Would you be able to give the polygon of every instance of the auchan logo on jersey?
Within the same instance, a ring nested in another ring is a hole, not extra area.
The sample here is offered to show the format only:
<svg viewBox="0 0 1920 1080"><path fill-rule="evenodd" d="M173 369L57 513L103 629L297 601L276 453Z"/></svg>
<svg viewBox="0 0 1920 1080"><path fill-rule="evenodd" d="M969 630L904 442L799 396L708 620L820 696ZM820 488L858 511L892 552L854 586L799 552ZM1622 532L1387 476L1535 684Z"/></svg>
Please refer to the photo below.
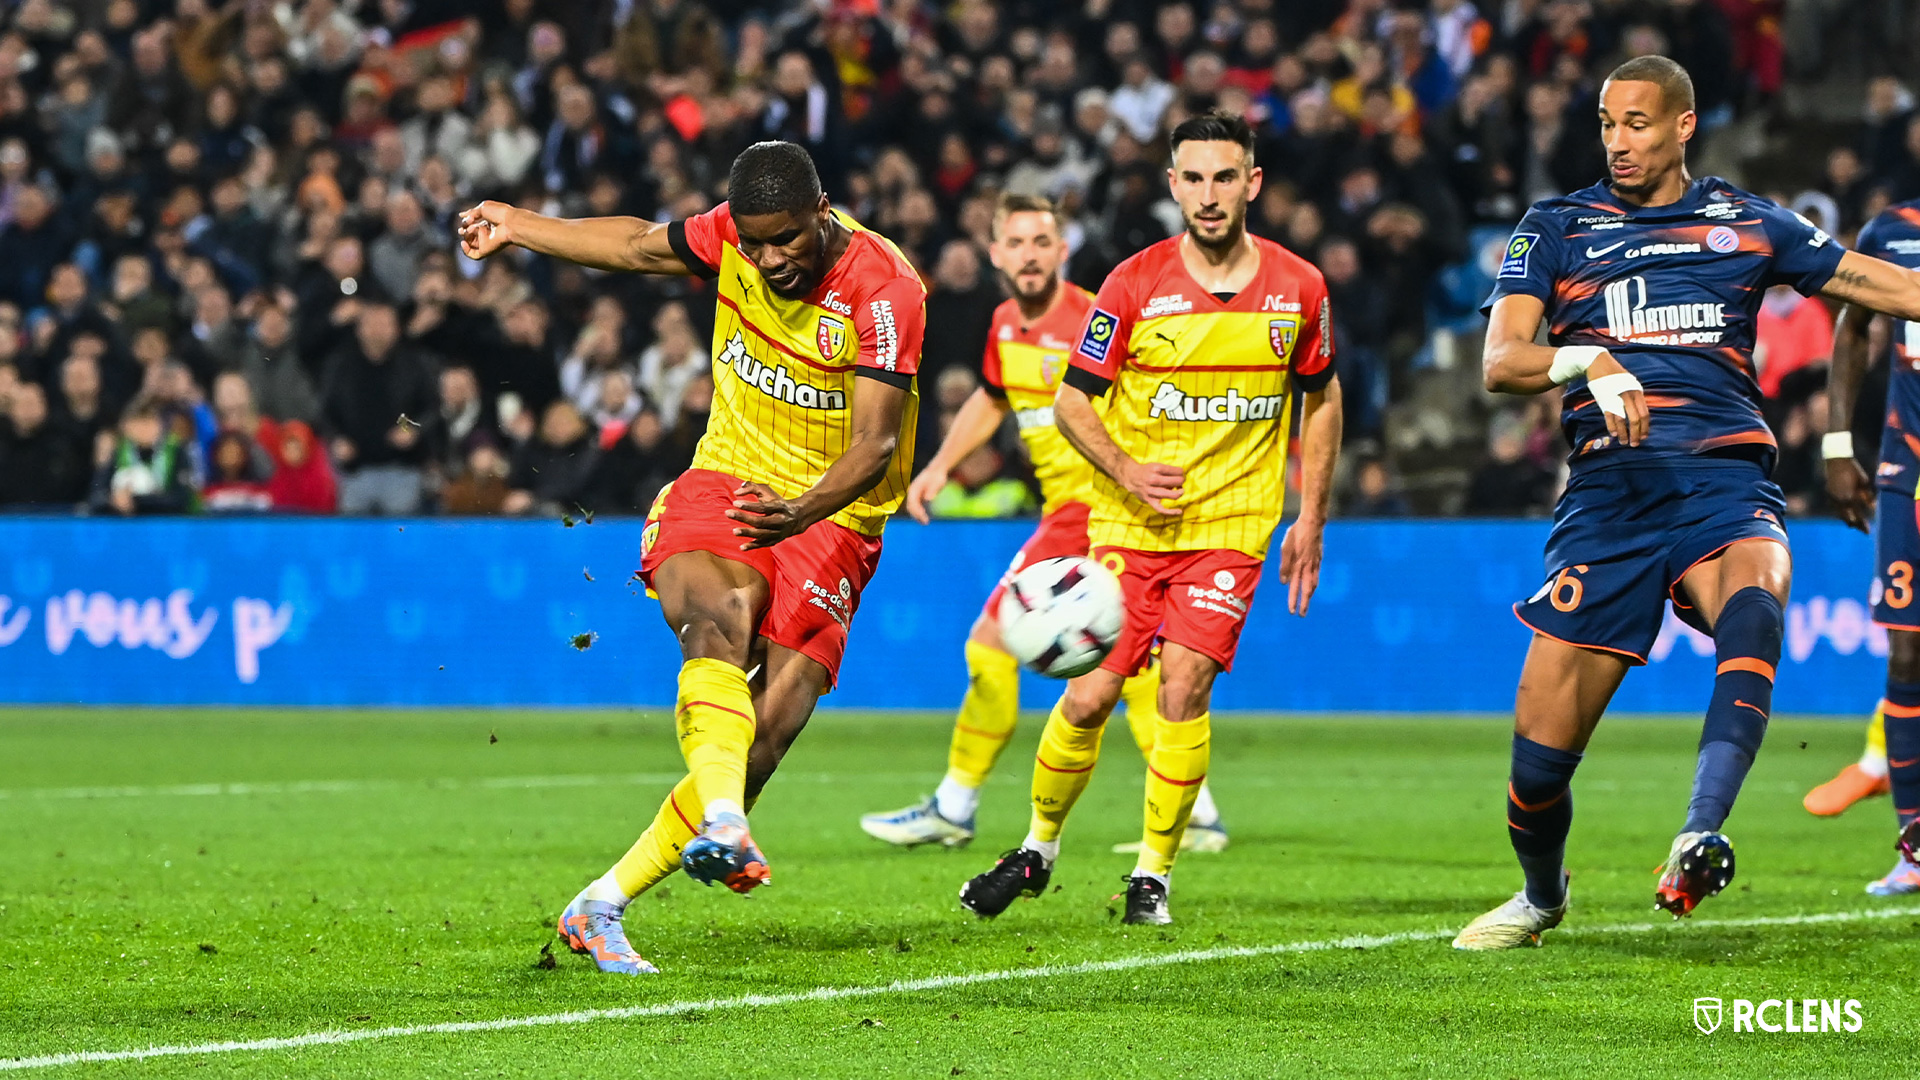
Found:
<svg viewBox="0 0 1920 1080"><path fill-rule="evenodd" d="M828 390L795 380L784 365L772 367L749 354L741 334L737 329L729 339L719 359L750 387L787 404L808 409L843 410L848 406L844 390Z"/></svg>
<svg viewBox="0 0 1920 1080"><path fill-rule="evenodd" d="M1248 397L1231 388L1225 396L1199 397L1188 395L1171 383L1162 381L1150 403L1149 418L1191 421L1236 422L1273 419L1281 414L1286 398L1284 394Z"/></svg>
<svg viewBox="0 0 1920 1080"><path fill-rule="evenodd" d="M1640 274L1605 285L1604 295L1608 335L1619 341L1658 345L1713 345L1721 340L1726 322L1723 305L1718 303L1650 304L1646 278Z"/></svg>

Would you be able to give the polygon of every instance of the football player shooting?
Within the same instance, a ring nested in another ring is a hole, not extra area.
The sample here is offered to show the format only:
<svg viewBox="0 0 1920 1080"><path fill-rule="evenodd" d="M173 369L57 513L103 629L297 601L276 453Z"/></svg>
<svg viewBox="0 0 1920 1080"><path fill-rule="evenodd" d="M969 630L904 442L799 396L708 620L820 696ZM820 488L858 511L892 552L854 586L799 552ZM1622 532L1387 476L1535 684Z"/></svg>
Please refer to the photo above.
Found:
<svg viewBox="0 0 1920 1080"><path fill-rule="evenodd" d="M1830 427L1824 441L1827 486L1842 519L1865 532L1878 509L1873 620L1888 630L1889 648L1884 697L1873 721L1881 730L1861 761L1806 798L1807 808L1835 812L1877 790L1890 788L1896 813L1896 860L1892 871L1865 886L1869 894L1889 896L1920 892L1920 868L1915 859L1920 842L1920 699L1920 606L1915 606L1915 569L1920 566L1920 518L1916 518L1916 484L1920 482L1920 349L1920 331L1913 322L1891 327L1888 318L1851 302L1843 307L1836 324L1830 383ZM1880 449L1877 486L1856 460L1850 427L1860 384L1873 355L1888 355L1890 365L1885 426ZM1860 231L1855 250L1910 268L1920 268L1920 199L1891 206Z"/></svg>
<svg viewBox="0 0 1920 1080"><path fill-rule="evenodd" d="M1053 425L1053 399L1093 297L1059 276L1068 252L1055 208L1044 198L1004 194L995 210L989 255L1012 295L994 311L983 363L983 381L957 413L940 448L909 487L904 509L919 522L929 522L928 505L946 485L951 469L993 437L1008 416L1015 417L1044 496L1041 523L1014 558L1006 577L1037 561L1088 553L1086 498L1093 470ZM862 816L861 826L870 836L902 847L936 842L953 848L971 842L980 790L1015 731L1019 706L1019 668L1002 643L998 611L1006 579L989 596L964 646L969 680L951 738L948 771L934 794L914 806ZM1143 753L1150 755L1157 713L1158 665L1128 680L1122 694L1130 730ZM1186 850L1223 851L1229 838L1204 783L1182 846Z"/></svg>
<svg viewBox="0 0 1920 1080"><path fill-rule="evenodd" d="M1261 186L1245 119L1218 113L1191 118L1174 129L1169 184L1187 231L1128 258L1105 281L1055 399L1055 423L1099 472L1090 491L1089 553L1119 577L1127 610L1123 633L1100 668L1070 681L1043 734L1033 775L1031 827L1025 842L962 888L961 903L982 916L997 916L1019 896L1043 892L1060 849L1060 830L1097 762L1102 730L1127 678L1145 667L1155 638L1162 640L1159 717L1148 764L1141 850L1127 884L1124 923L1167 924L1170 873L1210 759L1210 690L1217 675L1230 666L1281 510L1292 395L1302 392L1303 507L1282 542L1281 567L1293 613L1304 615L1318 581L1323 530L1342 424L1324 279L1310 263L1245 231L1246 208ZM1110 399L1103 415L1093 397Z"/></svg>
<svg viewBox="0 0 1920 1080"><path fill-rule="evenodd" d="M1753 324L1765 287L1781 283L1908 319L1920 314L1920 276L1840 247L1805 220L1710 176L1695 182L1685 167L1685 145L1695 132L1692 84L1684 69L1663 57L1641 57L1616 68L1602 88L1598 114L1609 167L1607 182L1533 207L1516 232L1492 294L1483 368L1488 390L1528 395L1567 385L1563 414L1573 472L1547 547L1548 582L1515 612L1535 631L1520 678L1507 805L1510 838L1526 878L1523 890L1461 931L1456 948L1499 949L1533 944L1563 918L1567 901L1564 846L1572 815L1570 782L1588 739L1629 667L1644 662L1671 598L1680 617L1715 637L1718 666L1685 824L1673 843L1656 889L1656 904L1679 917L1726 886L1734 874L1732 845L1720 831L1765 733L1791 575L1780 491L1768 478L1775 452L1752 373ZM1544 321L1550 344L1534 344Z"/></svg>
<svg viewBox="0 0 1920 1080"><path fill-rule="evenodd" d="M831 209L810 157L794 143L765 142L744 150L731 167L728 204L667 226L625 217L561 220L490 201L462 214L459 239L465 255L482 259L511 245L605 270L716 278L715 407L691 468L659 495L643 533L641 573L683 649L675 725L689 770L629 854L577 896L560 919L560 935L604 970L637 975L655 970L629 944L620 921L628 901L680 867L696 880L744 893L770 879L768 865L748 832L746 813L836 675L860 592L878 564L880 528L904 495L917 400L912 379L922 343L924 287L895 247Z"/></svg>

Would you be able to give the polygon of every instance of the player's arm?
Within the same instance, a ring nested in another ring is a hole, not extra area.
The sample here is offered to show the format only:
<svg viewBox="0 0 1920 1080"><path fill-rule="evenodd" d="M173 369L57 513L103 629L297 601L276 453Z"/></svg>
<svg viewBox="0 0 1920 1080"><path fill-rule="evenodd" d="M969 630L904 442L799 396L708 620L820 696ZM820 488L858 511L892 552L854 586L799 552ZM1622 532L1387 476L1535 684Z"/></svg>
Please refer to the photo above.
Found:
<svg viewBox="0 0 1920 1080"><path fill-rule="evenodd" d="M883 372L857 380L851 408L851 438L846 450L809 490L790 500L781 498L764 484L744 482L735 491L735 508L726 515L740 524L733 533L743 539L742 550L771 546L828 518L877 486L885 477L897 448L912 377L895 380ZM868 369L861 368L858 375L868 375Z"/></svg>
<svg viewBox="0 0 1920 1080"><path fill-rule="evenodd" d="M1280 573L1289 588L1288 608L1293 614L1304 616L1318 583L1323 551L1323 530L1329 514L1331 488L1343 432L1342 391L1337 377L1330 377L1322 389L1303 394L1300 432L1302 471L1300 512L1282 540Z"/></svg>
<svg viewBox="0 0 1920 1080"><path fill-rule="evenodd" d="M1011 410L1004 396L996 396L984 386L974 391L956 414L941 445L925 467L910 483L905 498L905 509L913 519L923 524L930 522L927 505L947 484L950 472L963 459L991 439Z"/></svg>
<svg viewBox="0 0 1920 1080"><path fill-rule="evenodd" d="M1886 335L1890 332L1889 319L1850 302L1843 306L1836 320L1829 381L1829 433L1823 445L1827 489L1842 520L1863 532L1868 530L1873 511L1874 493L1872 482L1854 456L1850 429L1859 387L1874 351L1874 339L1880 340L1880 349L1886 349Z"/></svg>
<svg viewBox="0 0 1920 1080"><path fill-rule="evenodd" d="M496 201L485 201L459 215L459 237L462 252L470 258L483 259L510 245L602 270L685 276L694 272L669 238L672 226L625 216L573 219L551 217Z"/></svg>
<svg viewBox="0 0 1920 1080"><path fill-rule="evenodd" d="M1488 391L1533 396L1582 376L1604 415L1609 434L1629 446L1638 446L1646 437L1650 416L1643 392L1637 380L1606 349L1593 346L1565 346L1557 348L1535 342L1546 313L1543 300L1524 293L1511 293L1501 296L1491 307L1483 354L1483 381Z"/></svg>
<svg viewBox="0 0 1920 1080"><path fill-rule="evenodd" d="M1904 320L1920 321L1920 273L1855 251L1846 251L1831 277L1820 290L1821 295Z"/></svg>
<svg viewBox="0 0 1920 1080"><path fill-rule="evenodd" d="M1177 517L1181 510L1168 504L1184 494L1184 470L1172 465L1138 462L1115 445L1086 390L1075 384L1086 381L1086 373L1076 368L1070 370L1055 394L1055 423L1067 441L1101 472L1157 513Z"/></svg>

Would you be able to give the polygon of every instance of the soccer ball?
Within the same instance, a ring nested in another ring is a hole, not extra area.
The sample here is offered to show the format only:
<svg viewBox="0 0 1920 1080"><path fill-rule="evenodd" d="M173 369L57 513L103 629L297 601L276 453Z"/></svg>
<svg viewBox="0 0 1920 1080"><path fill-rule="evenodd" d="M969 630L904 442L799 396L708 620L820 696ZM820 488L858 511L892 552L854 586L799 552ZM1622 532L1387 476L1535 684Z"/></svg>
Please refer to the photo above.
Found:
<svg viewBox="0 0 1920 1080"><path fill-rule="evenodd" d="M1093 560L1078 556L1044 559L1020 570L1009 579L997 612L1002 639L1007 650L1025 667L1053 678L1072 678L1092 671L1107 657L1121 632L1124 611L1121 591L1117 578Z"/></svg>

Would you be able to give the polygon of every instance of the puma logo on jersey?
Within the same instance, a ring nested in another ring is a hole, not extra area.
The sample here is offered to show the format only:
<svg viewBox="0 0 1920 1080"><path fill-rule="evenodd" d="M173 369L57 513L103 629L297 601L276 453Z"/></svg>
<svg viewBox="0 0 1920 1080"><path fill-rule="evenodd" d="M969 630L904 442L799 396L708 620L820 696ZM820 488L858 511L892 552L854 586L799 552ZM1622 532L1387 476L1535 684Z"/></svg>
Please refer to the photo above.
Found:
<svg viewBox="0 0 1920 1080"><path fill-rule="evenodd" d="M794 379L784 365L773 368L748 353L742 335L736 329L718 360L749 386L784 403L806 409L843 410L847 407L846 391L824 389Z"/></svg>
<svg viewBox="0 0 1920 1080"><path fill-rule="evenodd" d="M1172 383L1162 382L1150 402L1149 419L1226 422L1273 419L1281 414L1286 398L1285 394L1248 397L1231 388L1225 396L1198 397L1187 395Z"/></svg>

